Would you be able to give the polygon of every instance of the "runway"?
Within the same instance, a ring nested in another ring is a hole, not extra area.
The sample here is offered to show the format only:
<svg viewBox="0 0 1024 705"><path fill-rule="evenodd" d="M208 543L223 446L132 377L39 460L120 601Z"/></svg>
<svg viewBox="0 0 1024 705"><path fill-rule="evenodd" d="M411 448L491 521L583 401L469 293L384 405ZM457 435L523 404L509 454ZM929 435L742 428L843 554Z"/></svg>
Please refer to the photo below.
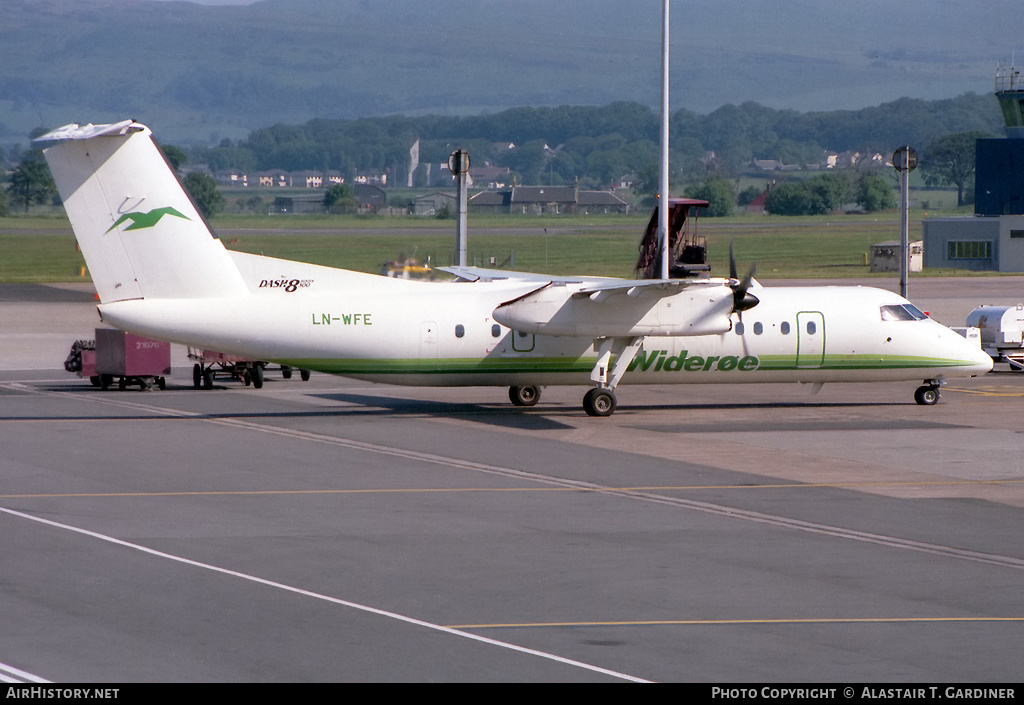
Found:
<svg viewBox="0 0 1024 705"><path fill-rule="evenodd" d="M4 349L0 375L0 681L77 683L180 682L537 681L834 682L1019 682L1024 630L1024 438L1019 427L1024 375L1003 368L983 378L952 381L934 408L913 404L914 383L827 385L816 395L797 385L620 387L618 412L607 420L587 417L580 408L582 388L548 388L537 408L513 408L503 388L433 389L385 387L315 374L309 382L270 378L261 391L226 382L209 391L195 391L179 349L167 391L100 391L59 368L70 344L97 324L89 297L79 290L1 290ZM921 282L917 302L946 323L978 304L1024 300L1020 277Z"/></svg>

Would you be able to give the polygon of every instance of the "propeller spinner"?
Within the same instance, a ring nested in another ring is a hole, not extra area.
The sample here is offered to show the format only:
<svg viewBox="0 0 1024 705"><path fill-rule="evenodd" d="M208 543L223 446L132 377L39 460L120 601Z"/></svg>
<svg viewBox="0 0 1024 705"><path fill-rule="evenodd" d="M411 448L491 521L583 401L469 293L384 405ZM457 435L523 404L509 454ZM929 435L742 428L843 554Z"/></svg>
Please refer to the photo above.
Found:
<svg viewBox="0 0 1024 705"><path fill-rule="evenodd" d="M733 310L740 313L754 307L759 303L759 299L749 291L756 269L756 262L751 268L747 275L741 280L738 279L736 263L734 252L733 243L730 241L730 287L733 292Z"/></svg>

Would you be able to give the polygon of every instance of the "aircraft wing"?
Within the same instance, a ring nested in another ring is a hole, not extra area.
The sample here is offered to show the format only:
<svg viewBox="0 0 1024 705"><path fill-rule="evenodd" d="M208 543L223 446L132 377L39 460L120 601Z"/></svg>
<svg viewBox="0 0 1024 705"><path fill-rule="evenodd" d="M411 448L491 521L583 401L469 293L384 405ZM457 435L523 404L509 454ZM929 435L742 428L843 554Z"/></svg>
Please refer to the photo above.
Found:
<svg viewBox="0 0 1024 705"><path fill-rule="evenodd" d="M434 269L452 274L466 281L479 281L508 280L545 283L555 282L576 283L618 282L623 280L613 278L590 276L561 276L545 274L473 267L451 266L449 267L438 267Z"/></svg>
<svg viewBox="0 0 1024 705"><path fill-rule="evenodd" d="M613 294L624 294L630 297L636 297L642 294L652 295L656 297L672 296L686 289L698 287L719 287L723 285L723 280L703 279L657 279L625 280L612 279L596 283L588 283L573 294L577 297L586 296L597 302L603 301Z"/></svg>
<svg viewBox="0 0 1024 705"><path fill-rule="evenodd" d="M732 328L730 317L733 310L733 291L730 280L717 279L695 280L627 280L608 279L603 281L573 282L548 281L535 290L503 303L494 310L493 318L507 327L520 331L559 336L588 336L596 338L631 337L646 335L676 336L720 334Z"/></svg>

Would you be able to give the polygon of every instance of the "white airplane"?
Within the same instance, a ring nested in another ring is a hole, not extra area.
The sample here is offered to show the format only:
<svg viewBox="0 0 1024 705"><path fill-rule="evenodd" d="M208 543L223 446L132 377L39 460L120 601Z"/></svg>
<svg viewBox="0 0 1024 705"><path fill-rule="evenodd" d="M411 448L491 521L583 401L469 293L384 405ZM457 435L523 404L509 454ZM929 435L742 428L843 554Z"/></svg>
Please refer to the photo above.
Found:
<svg viewBox="0 0 1024 705"><path fill-rule="evenodd" d="M511 402L522 407L536 404L543 386L590 384L582 405L591 416L609 416L616 408L615 390L619 384L802 382L811 383L924 380L914 396L918 404L935 404L945 378L977 376L992 369L992 358L959 335L926 316L904 298L884 290L860 287L763 288L750 277L628 280L453 268L466 281L441 283L403 280L229 251L215 238L162 156L148 128L131 120L109 125L68 125L39 138L99 295L101 320L125 331L182 344L369 381L422 386L508 386Z"/></svg>

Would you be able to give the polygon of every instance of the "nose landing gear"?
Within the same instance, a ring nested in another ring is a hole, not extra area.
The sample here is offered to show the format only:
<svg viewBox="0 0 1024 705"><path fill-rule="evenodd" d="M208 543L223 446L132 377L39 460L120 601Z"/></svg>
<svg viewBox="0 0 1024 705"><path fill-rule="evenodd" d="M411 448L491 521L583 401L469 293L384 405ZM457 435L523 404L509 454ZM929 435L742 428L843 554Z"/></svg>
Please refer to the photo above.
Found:
<svg viewBox="0 0 1024 705"><path fill-rule="evenodd" d="M940 398L940 388L946 380L938 379L932 380L925 380L925 384L916 390L914 396L916 403L920 405L933 405L937 404Z"/></svg>

